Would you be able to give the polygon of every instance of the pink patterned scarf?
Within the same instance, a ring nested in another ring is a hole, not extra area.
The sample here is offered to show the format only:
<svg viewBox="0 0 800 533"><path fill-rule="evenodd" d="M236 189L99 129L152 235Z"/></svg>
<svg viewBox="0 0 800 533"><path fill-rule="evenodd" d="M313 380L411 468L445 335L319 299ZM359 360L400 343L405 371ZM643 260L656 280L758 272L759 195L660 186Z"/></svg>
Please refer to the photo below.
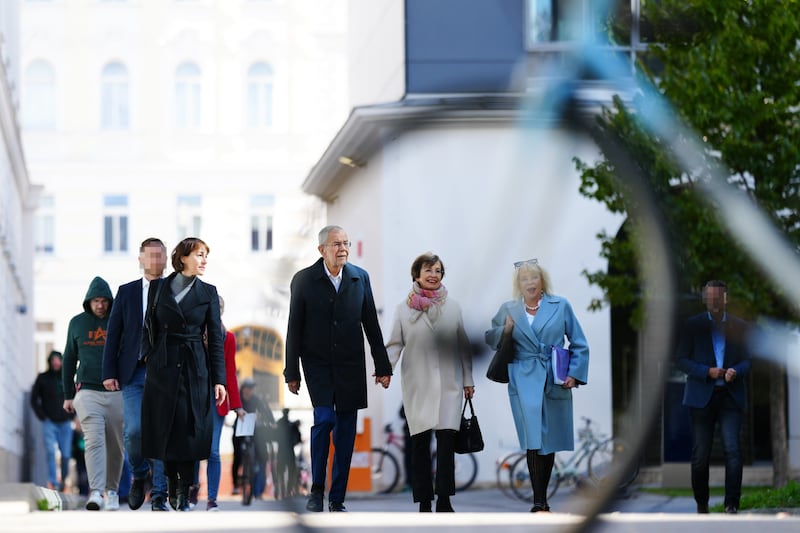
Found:
<svg viewBox="0 0 800 533"><path fill-rule="evenodd" d="M436 323L441 313L441 307L444 303L447 297L447 290L443 284L438 290L432 290L422 289L415 280L407 300L407 305L417 312L412 312L410 320L413 324L421 317L423 313L427 313L429 319L432 324Z"/></svg>

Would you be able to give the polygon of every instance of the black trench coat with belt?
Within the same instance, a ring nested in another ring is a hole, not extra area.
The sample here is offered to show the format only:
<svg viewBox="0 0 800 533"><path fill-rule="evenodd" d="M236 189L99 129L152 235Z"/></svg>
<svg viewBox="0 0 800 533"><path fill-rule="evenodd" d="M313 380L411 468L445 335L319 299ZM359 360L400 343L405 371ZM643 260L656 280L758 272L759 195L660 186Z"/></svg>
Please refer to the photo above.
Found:
<svg viewBox="0 0 800 533"><path fill-rule="evenodd" d="M301 379L300 362L313 406L335 406L337 410L354 410L367 407L367 384L364 333L369 343L377 376L391 376L392 371L381 332L369 277L366 271L352 264L345 264L342 271L342 280L338 294L326 274L321 257L315 264L296 273L291 283L291 296L286 343L286 355L284 375L287 382Z"/></svg>
<svg viewBox="0 0 800 533"><path fill-rule="evenodd" d="M196 278L192 287L179 304L171 293L170 284L176 273L167 278L151 282L148 298L148 305L142 342L142 354L148 359L142 403L142 453L144 457L169 461L189 461L207 459L210 454L213 425L213 389L216 384L225 384L225 371L219 301L216 288ZM164 284L155 307L154 303L159 284ZM203 334L207 331L207 349L203 342Z"/></svg>

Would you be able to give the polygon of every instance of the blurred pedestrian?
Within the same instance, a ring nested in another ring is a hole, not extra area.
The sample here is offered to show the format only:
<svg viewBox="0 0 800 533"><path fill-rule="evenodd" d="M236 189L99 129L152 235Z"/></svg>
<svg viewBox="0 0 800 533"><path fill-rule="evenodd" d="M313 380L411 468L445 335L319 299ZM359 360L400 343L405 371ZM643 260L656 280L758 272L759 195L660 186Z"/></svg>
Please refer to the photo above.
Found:
<svg viewBox="0 0 800 533"><path fill-rule="evenodd" d="M402 355L401 367L403 406L411 437L405 446L412 448L412 484L413 501L419 504L419 512L431 512L433 498L436 493L436 512L453 512L450 496L455 495L455 435L460 426L463 399L471 399L475 393L472 375L472 353L464 327L460 305L451 298L442 282L446 270L438 255L429 252L416 257L411 266L412 287L408 295L395 311L393 328L386 347L393 371ZM437 443L435 484L432 478L433 467L430 450L433 434Z"/></svg>
<svg viewBox="0 0 800 533"><path fill-rule="evenodd" d="M118 493L123 463L123 402L120 392L105 390L102 378L103 351L106 340L109 315L113 300L108 282L97 276L91 282L83 302L84 312L72 318L69 324L66 345L63 356L64 409L70 413L76 412L84 433L86 461L90 487L90 494L85 509L96 511L102 508L111 511L119 509L119 497Z"/></svg>
<svg viewBox="0 0 800 533"><path fill-rule="evenodd" d="M225 401L217 406L212 406L214 422L211 450L206 466L207 492L206 511L219 511L217 500L221 474L220 445L220 438L226 415L232 410L236 411L238 416L242 416L245 412L242 406L238 385L235 359L236 351L236 344L235 335L226 329L223 322L224 350L227 395ZM190 489L190 506L194 507L198 502L200 461L195 463L194 483ZM220 317L224 314L225 304L223 298L219 295Z"/></svg>
<svg viewBox="0 0 800 533"><path fill-rule="evenodd" d="M51 351L48 357L48 367L46 371L38 374L31 391L30 402L36 416L42 423L43 436L46 454L48 477L48 487L55 490L63 491L68 478L72 444L72 414L65 411L63 407L64 401L64 390L62 380L62 354L57 351ZM57 473L56 454L57 449L60 454L60 479Z"/></svg>
<svg viewBox="0 0 800 533"><path fill-rule="evenodd" d="M277 464L275 480L275 499L282 499L296 495L296 483L297 479L295 446L301 442L301 436L299 428L299 421L289 421L289 408L283 408L281 417L276 423L277 445Z"/></svg>
<svg viewBox="0 0 800 533"><path fill-rule="evenodd" d="M191 237L182 240L171 253L171 262L175 271L164 279L151 281L141 350L146 360L146 372L142 403L142 453L145 457L163 460L168 481L168 498L173 508L189 512L189 487L193 483L195 462L210 457L214 423L214 406L226 402L224 344L218 295L215 287L200 280L206 269L209 246L198 238Z"/></svg>
<svg viewBox="0 0 800 533"><path fill-rule="evenodd" d="M708 513L709 487L709 465L715 428L719 424L725 459L725 513L737 514L740 501L743 466L740 437L743 414L746 403L745 379L751 369L751 357L747 345L747 337L750 327L746 321L727 313L727 285L719 280L710 280L703 288L703 300L707 311L691 317L686 323L677 350L676 364L687 376L682 404L689 408L692 429L691 482L698 513Z"/></svg>
<svg viewBox="0 0 800 533"><path fill-rule="evenodd" d="M256 482L252 489L254 498L261 499L266 488L266 476L271 455L271 442L275 429L275 419L268 402L259 395L256 390L256 382L251 378L246 378L240 385L242 407L246 413L255 413L257 417L252 441L255 449L256 473Z"/></svg>

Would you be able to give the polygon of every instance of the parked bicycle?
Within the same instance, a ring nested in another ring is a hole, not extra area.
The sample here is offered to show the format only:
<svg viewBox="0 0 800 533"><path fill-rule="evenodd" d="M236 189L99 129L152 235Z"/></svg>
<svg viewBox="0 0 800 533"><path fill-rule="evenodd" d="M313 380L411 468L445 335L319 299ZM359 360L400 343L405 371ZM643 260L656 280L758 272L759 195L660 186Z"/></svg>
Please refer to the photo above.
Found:
<svg viewBox="0 0 800 533"><path fill-rule="evenodd" d="M557 453L546 496L550 499L562 485L577 485L586 480L596 485L603 483L610 473L619 467L620 460L631 448L622 440L596 434L592 428L590 418L582 417L585 424L583 428L578 430L578 448L564 461ZM533 498L525 451L516 451L498 461L497 474L498 486L504 494L513 496L524 501L531 502ZM619 488L624 488L630 485L638 475L639 468L637 463L620 481ZM585 473L578 467L586 460L587 466Z"/></svg>
<svg viewBox="0 0 800 533"><path fill-rule="evenodd" d="M371 470L373 490L378 493L387 494L395 490L400 479L401 471L400 462L390 450L393 446L403 457L404 449L404 439L402 435L393 432L392 423L385 424L384 431L387 439L381 448L376 447L371 449ZM455 475L456 491L463 491L470 487L477 477L478 467L477 461L473 454L455 454ZM436 456L436 451L432 450L432 462L435 474Z"/></svg>

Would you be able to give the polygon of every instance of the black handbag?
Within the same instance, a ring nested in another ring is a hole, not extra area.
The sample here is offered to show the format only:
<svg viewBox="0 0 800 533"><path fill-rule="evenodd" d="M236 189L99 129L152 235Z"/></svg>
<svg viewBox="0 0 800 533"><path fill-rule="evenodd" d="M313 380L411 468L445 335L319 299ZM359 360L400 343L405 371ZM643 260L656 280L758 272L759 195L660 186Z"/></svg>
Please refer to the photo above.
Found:
<svg viewBox="0 0 800 533"><path fill-rule="evenodd" d="M514 360L514 344L511 335L503 333L499 346L488 366L486 374L487 378L498 383L509 383L508 365Z"/></svg>
<svg viewBox="0 0 800 533"><path fill-rule="evenodd" d="M478 421L477 416L475 416L471 399L467 399L462 410L461 425L456 435L454 452L464 454L478 452L484 450L484 443ZM470 408L470 417L466 419L465 412L468 404Z"/></svg>

